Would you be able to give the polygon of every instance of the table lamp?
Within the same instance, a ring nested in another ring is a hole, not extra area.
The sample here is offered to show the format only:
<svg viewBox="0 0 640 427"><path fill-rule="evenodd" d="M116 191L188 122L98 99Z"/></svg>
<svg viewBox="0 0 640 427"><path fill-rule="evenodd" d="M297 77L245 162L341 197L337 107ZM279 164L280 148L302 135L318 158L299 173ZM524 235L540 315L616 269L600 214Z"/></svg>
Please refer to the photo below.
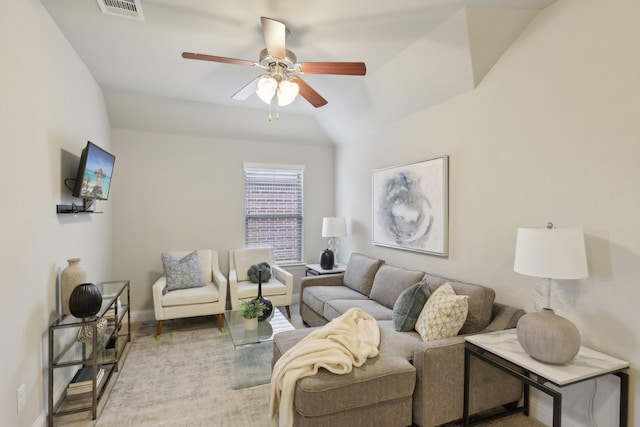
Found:
<svg viewBox="0 0 640 427"><path fill-rule="evenodd" d="M551 279L580 279L588 277L588 273L583 231L579 228L556 228L549 222L545 228L518 228L514 264L514 271L521 274L548 279L546 305L541 311L525 314L519 321L517 327L518 340L525 351L534 358L543 362L561 364L572 360L580 349L580 335L576 327L566 318L556 315L551 307Z"/></svg>
<svg viewBox="0 0 640 427"><path fill-rule="evenodd" d="M337 237L347 236L346 221L344 217L323 217L322 237L329 237L328 246L330 247L321 254L321 268L327 268L332 254L334 260L330 262L332 269L338 262L338 241Z"/></svg>

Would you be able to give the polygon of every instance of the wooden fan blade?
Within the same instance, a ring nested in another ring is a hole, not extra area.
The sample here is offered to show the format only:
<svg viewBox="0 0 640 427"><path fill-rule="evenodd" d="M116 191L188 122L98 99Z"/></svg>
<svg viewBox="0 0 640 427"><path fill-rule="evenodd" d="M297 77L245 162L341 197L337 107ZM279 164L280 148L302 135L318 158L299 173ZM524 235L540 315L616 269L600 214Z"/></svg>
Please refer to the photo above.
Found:
<svg viewBox="0 0 640 427"><path fill-rule="evenodd" d="M325 74L348 75L366 75L366 65L362 62L304 62L297 64L300 72L308 74Z"/></svg>
<svg viewBox="0 0 640 427"><path fill-rule="evenodd" d="M286 28L284 23L271 19L272 18L261 17L265 42L268 54L274 58L281 59L285 58Z"/></svg>
<svg viewBox="0 0 640 427"><path fill-rule="evenodd" d="M237 100L245 100L257 91L259 79L263 76L258 76L251 81L232 96L232 99Z"/></svg>
<svg viewBox="0 0 640 427"><path fill-rule="evenodd" d="M252 61L232 58L209 55L187 52L183 52L182 57L186 59L190 59L203 60L222 63L226 63L240 65L253 66L257 66L258 64Z"/></svg>
<svg viewBox="0 0 640 427"><path fill-rule="evenodd" d="M310 86L300 78L296 76L292 76L289 80L299 85L299 94L307 100L312 105L317 108L326 105L328 102L317 92Z"/></svg>

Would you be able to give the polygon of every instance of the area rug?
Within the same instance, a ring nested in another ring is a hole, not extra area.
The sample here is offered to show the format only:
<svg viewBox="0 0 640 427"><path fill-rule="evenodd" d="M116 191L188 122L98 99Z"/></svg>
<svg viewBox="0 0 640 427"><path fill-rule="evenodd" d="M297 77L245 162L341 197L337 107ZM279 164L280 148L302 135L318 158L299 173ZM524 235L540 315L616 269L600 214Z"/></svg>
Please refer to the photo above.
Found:
<svg viewBox="0 0 640 427"><path fill-rule="evenodd" d="M268 384L237 390L233 389L233 373L234 349L228 334L221 333L213 316L198 318L166 321L161 340L155 341L155 322L143 323L135 328L135 338L123 368L101 415L96 423L95 427L199 427L209 427L268 426L268 404L270 389ZM518 426L529 427L538 427L544 424L520 415L485 424L492 427ZM299 326L301 322L294 320L294 325Z"/></svg>

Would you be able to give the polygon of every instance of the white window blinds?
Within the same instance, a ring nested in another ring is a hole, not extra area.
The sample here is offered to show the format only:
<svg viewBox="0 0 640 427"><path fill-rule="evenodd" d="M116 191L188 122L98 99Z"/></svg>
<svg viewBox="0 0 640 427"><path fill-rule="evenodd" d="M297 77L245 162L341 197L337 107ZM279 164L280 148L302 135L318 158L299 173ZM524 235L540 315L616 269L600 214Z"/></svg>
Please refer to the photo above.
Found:
<svg viewBox="0 0 640 427"><path fill-rule="evenodd" d="M245 164L245 243L247 247L269 247L273 248L276 260L280 264L303 262L303 166Z"/></svg>

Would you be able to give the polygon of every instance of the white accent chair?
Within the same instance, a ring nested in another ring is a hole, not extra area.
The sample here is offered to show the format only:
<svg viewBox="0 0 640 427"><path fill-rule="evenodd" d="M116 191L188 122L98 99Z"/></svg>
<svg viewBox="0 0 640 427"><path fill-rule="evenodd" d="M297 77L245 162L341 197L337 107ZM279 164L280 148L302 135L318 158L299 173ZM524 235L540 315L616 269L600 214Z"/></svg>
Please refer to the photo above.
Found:
<svg viewBox="0 0 640 427"><path fill-rule="evenodd" d="M227 290L227 279L219 269L218 254L216 250L205 249L207 250L197 250L198 258L205 286L185 289L172 290L163 295L163 290L167 284L166 275L161 276L152 287L155 317L158 322L156 339L160 338L164 320L209 315L217 314L220 329L224 332L224 312L226 308ZM167 252L176 259L181 259L193 251Z"/></svg>
<svg viewBox="0 0 640 427"><path fill-rule="evenodd" d="M248 271L252 265L266 262L271 266L272 276L270 280L262 283L262 296L270 300L274 306L285 306L288 318L291 319L290 309L293 291L293 275L275 264L275 257L271 248L247 248L230 250L229 257L229 288L232 310L239 310L242 302L256 298L258 293L258 284L250 281Z"/></svg>

